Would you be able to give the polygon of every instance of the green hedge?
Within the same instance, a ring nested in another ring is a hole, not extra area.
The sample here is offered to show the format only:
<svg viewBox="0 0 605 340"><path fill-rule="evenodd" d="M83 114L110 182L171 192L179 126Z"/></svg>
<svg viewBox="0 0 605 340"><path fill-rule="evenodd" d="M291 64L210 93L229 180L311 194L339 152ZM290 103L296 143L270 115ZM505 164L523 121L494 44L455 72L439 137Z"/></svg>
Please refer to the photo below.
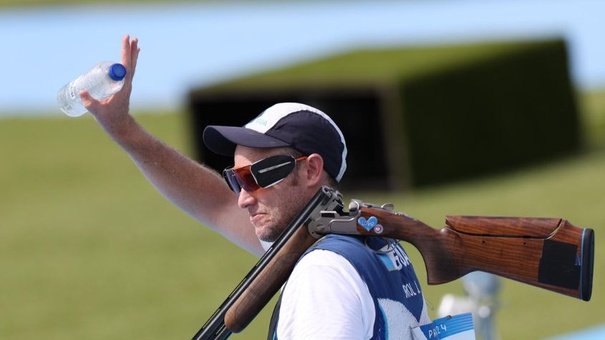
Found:
<svg viewBox="0 0 605 340"><path fill-rule="evenodd" d="M579 150L582 144L579 116L567 68L567 54L563 41L552 41L527 46L487 59L474 61L454 68L438 71L402 81L399 88L409 148L409 160L413 169L413 183L417 185L431 184L507 170L569 154Z"/></svg>

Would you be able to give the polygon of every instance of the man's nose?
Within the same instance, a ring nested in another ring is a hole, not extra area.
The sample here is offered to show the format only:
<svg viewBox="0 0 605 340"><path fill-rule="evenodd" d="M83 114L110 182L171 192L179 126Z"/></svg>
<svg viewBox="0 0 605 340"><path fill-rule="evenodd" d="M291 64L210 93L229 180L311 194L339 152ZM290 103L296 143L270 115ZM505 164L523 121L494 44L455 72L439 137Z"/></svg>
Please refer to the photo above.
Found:
<svg viewBox="0 0 605 340"><path fill-rule="evenodd" d="M238 198L238 206L243 209L248 207L249 206L254 203L254 199L255 199L248 191L241 189Z"/></svg>

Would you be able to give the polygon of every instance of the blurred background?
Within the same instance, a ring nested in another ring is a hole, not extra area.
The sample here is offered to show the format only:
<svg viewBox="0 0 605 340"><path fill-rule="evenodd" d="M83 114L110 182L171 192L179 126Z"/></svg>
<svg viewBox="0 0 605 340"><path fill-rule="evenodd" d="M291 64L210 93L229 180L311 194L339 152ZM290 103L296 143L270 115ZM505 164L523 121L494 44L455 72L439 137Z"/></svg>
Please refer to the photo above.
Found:
<svg viewBox="0 0 605 340"><path fill-rule="evenodd" d="M3 67L0 103L0 338L171 339L191 338L257 260L196 223L158 195L125 156L96 125L92 117L68 118L57 109L55 98L58 89L102 60L120 60L120 39L125 33L140 39L141 52L132 97L132 111L146 128L180 151L220 169L229 161L207 153L198 139L205 124L243 124L274 102L296 100L317 106L333 116L349 141L351 165L342 189L346 199L355 198L377 203L393 202L396 208L441 229L445 215L492 215L566 218L576 225L596 229L594 290L590 303L507 280L501 280L492 316L498 339L575 339L602 338L605 319L602 288L605 275L600 271L605 179L605 47L602 43L604 3L596 0L492 1L235 1L26 1L0 0L0 63ZM434 318L444 296L468 294L460 280L448 284L423 287ZM257 339L265 336L271 305L236 339ZM422 259L412 246L407 246L422 282L426 281Z"/></svg>

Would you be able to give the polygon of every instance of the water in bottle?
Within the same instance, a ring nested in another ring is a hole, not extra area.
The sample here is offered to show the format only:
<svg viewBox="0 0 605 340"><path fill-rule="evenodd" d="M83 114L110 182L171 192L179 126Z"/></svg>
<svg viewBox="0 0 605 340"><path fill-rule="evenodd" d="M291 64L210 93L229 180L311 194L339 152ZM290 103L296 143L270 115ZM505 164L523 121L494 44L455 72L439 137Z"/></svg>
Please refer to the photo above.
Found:
<svg viewBox="0 0 605 340"><path fill-rule="evenodd" d="M60 109L69 116L74 117L80 116L88 111L82 104L79 92L84 89L88 90L92 97L99 100L109 97L119 91L123 87L126 70L122 64L106 61L98 64L89 71L62 87L58 92L57 99Z"/></svg>

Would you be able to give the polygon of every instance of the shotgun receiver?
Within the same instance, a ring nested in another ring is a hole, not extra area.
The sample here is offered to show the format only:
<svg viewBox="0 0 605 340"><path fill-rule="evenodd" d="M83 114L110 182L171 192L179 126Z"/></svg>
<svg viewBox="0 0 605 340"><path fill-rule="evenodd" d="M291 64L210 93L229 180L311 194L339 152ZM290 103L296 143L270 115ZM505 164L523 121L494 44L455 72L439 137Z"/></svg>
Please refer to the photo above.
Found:
<svg viewBox="0 0 605 340"><path fill-rule="evenodd" d="M284 232L193 339L225 339L233 332L239 332L245 328L271 299L288 277L298 259L315 241L324 235L332 233L384 237L402 240L414 245L420 252L425 262L428 284L448 283L473 271L483 271L587 301L591 299L594 250L594 230L586 228L579 228L560 218L498 217L476 216L446 216L446 227L437 230L403 213L394 212L391 204L377 205L356 200L351 201L348 212L344 211L339 193L327 187L323 187Z"/></svg>

